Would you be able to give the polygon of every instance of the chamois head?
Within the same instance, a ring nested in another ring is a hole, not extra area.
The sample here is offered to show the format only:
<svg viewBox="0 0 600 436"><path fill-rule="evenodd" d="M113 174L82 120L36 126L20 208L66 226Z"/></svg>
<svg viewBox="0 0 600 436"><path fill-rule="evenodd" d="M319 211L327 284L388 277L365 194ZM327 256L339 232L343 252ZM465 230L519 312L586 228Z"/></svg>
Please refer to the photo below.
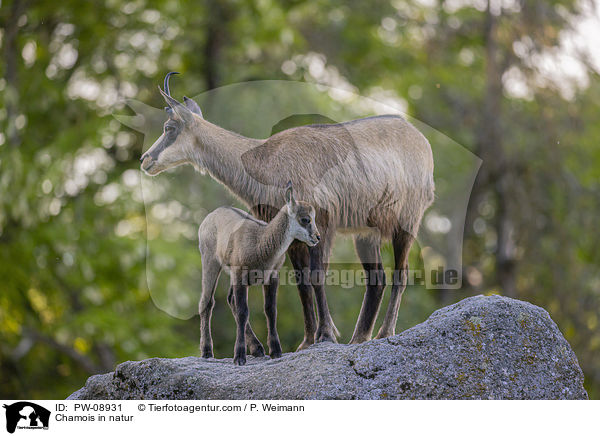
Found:
<svg viewBox="0 0 600 436"><path fill-rule="evenodd" d="M285 206L290 222L290 230L294 239L304 242L310 246L315 246L320 241L321 237L315 223L315 210L313 206L306 202L300 201L296 201L291 180L287 184L285 194L286 206Z"/></svg>
<svg viewBox="0 0 600 436"><path fill-rule="evenodd" d="M202 113L197 103L184 95L184 105L171 97L169 87L169 79L171 75L180 73L174 72L169 72L164 79L164 91L158 88L168 105L165 109L169 119L165 122L163 133L140 159L142 169L146 174L154 176L167 169L189 162L192 154L195 141L192 127L198 117L202 118Z"/></svg>

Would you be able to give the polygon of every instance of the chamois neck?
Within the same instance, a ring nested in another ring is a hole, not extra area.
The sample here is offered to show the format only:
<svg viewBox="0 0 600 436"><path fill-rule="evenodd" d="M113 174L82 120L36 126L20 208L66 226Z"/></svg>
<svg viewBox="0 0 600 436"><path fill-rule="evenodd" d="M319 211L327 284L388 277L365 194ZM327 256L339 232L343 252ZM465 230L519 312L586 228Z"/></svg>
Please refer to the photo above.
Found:
<svg viewBox="0 0 600 436"><path fill-rule="evenodd" d="M293 241L293 238L290 233L290 226L289 217L287 213L287 206L284 206L278 213L264 228L263 234L259 236L257 243L257 251L260 258L264 261L278 257L282 255Z"/></svg>
<svg viewBox="0 0 600 436"><path fill-rule="evenodd" d="M227 187L236 195L251 206L255 205L256 199L251 197L248 187L254 181L246 171L242 163L241 157L244 153L261 144L262 140L249 138L227 130L198 117L195 132L196 142L191 160L196 167L206 170L211 176Z"/></svg>

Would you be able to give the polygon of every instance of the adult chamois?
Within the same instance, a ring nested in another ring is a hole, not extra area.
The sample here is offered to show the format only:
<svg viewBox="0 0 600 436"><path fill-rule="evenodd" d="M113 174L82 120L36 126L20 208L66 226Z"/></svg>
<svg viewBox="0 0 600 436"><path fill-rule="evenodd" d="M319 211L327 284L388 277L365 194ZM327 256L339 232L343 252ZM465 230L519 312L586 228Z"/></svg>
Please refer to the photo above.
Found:
<svg viewBox="0 0 600 436"><path fill-rule="evenodd" d="M337 332L328 308L323 281L334 235L337 230L354 233L356 251L365 270L367 282L366 291L351 343L359 343L370 339L386 283L380 252L381 238L391 239L394 253L394 270L390 302L377 338L394 335L401 297L406 285L409 252L424 213L434 199L433 158L429 143L417 129L401 117L390 115L371 117L337 124L301 126L282 131L266 139L253 139L228 131L205 120L197 103L185 96L183 104L171 97L169 90L169 74L165 77L164 91L159 89L168 105L164 132L141 158L141 168L147 175L156 175L167 169L187 163L223 184L249 207L257 218L269 222L285 203L282 192L288 180L292 181L298 199L313 204L316 210L316 223L321 233L321 241L315 248L294 242L287 251L299 279L298 286L305 320L304 339L298 349L303 349L317 341L336 341ZM316 300L318 321L317 325L313 303L313 290Z"/></svg>
<svg viewBox="0 0 600 436"><path fill-rule="evenodd" d="M271 359L281 357L282 350L276 328L276 296L279 280L278 273L285 259L285 254L291 243L296 240L314 247L320 240L320 235L315 223L315 210L310 204L295 200L292 186L290 182L285 191L286 203L269 223L259 220L240 210L232 207L221 207L207 215L198 230L199 246L202 258L202 292L199 306L201 330L200 348L203 357L213 357L211 332L210 328L215 289L220 272L224 269L230 277L230 287L228 302L236 320L237 327L236 344L234 350L234 364L243 366L246 362L246 346L254 356L264 356L264 349L248 323L248 306L247 301L248 285L263 284L264 291L264 309L267 320L268 341Z"/></svg>

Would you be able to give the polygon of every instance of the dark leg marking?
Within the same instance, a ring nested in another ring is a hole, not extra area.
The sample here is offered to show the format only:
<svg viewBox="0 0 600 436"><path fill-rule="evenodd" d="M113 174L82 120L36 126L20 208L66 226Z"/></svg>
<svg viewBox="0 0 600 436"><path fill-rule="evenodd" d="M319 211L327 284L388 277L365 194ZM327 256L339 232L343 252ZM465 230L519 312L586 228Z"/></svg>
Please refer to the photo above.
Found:
<svg viewBox="0 0 600 436"><path fill-rule="evenodd" d="M316 319L314 307L312 287L310 283L309 270L310 262L308 248L305 244L295 240L290 246L288 252L292 265L295 270L298 290L303 309L304 321L304 338L297 350L301 350L307 348L314 343L314 338L316 330Z"/></svg>
<svg viewBox="0 0 600 436"><path fill-rule="evenodd" d="M245 331L246 345L250 354L255 357L262 357L265 355L264 348L262 344L255 334L248 319L246 324ZM233 287L231 285L228 295L227 300L230 307L234 316L236 316L236 312Z"/></svg>
<svg viewBox="0 0 600 436"><path fill-rule="evenodd" d="M385 286L385 276L380 253L380 241L377 239L357 236L355 239L355 245L357 253L365 271L367 283L365 294L355 329L350 343L360 343L370 340L383 295Z"/></svg>
<svg viewBox="0 0 600 436"><path fill-rule="evenodd" d="M247 290L247 287L243 285L234 285L234 296L237 328L237 332L233 360L235 365L245 365L246 361L246 350L245 329L248 319Z"/></svg>
<svg viewBox="0 0 600 436"><path fill-rule="evenodd" d="M282 356L282 351L276 325L277 313L276 299L279 282L279 278L275 273L270 279L269 283L263 286L264 298L264 310L267 321L268 337L268 341L271 358L278 358Z"/></svg>
<svg viewBox="0 0 600 436"><path fill-rule="evenodd" d="M321 241L317 246L309 248L311 278L317 306L318 320L318 327L315 336L315 342L333 342L337 344L336 335L339 334L333 322L328 306L324 286L327 269L326 255L329 251L328 242L331 238L324 234Z"/></svg>
<svg viewBox="0 0 600 436"><path fill-rule="evenodd" d="M394 260L395 264L393 277L393 281L389 304L386 313L384 320L376 338L382 338L394 335L398 316L398 311L400 306L402 295L406 287L408 276L408 259L411 247L414 241L414 236L399 228L392 238L394 253Z"/></svg>

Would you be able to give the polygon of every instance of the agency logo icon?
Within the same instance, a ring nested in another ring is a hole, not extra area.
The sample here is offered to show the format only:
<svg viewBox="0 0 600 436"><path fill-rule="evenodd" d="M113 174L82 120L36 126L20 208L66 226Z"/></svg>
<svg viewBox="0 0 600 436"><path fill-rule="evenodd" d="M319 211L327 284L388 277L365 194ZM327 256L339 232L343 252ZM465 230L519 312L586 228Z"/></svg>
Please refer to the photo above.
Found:
<svg viewBox="0 0 600 436"><path fill-rule="evenodd" d="M6 410L6 428L9 433L14 433L16 429L48 429L50 416L51 412L43 407L31 402L22 401L7 405L2 405Z"/></svg>

